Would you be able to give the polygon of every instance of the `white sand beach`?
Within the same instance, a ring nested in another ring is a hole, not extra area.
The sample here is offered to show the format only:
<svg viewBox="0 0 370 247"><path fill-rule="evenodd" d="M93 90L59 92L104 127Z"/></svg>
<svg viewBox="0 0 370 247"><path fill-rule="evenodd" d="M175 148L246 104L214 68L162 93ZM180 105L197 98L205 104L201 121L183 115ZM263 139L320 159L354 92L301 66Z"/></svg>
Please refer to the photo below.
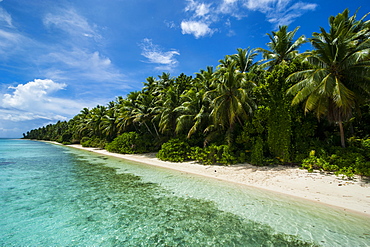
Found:
<svg viewBox="0 0 370 247"><path fill-rule="evenodd" d="M352 181L330 174L317 172L309 173L308 171L294 167L274 166L276 167L259 167L248 164L241 164L229 166L203 165L192 162L175 163L162 161L156 158L154 154L121 154L111 153L105 150L93 148L86 148L79 145L68 145L72 147L128 160L176 170L187 173L196 174L226 181L247 185L314 201L337 207L343 210L348 210L370 216L370 181L366 181L357 175Z"/></svg>

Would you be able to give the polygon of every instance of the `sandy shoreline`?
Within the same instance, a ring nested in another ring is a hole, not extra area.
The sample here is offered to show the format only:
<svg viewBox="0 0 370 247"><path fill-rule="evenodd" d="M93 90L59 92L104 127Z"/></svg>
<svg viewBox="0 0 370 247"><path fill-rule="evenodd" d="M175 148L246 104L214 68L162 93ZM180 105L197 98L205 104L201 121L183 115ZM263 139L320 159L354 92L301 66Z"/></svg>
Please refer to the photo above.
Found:
<svg viewBox="0 0 370 247"><path fill-rule="evenodd" d="M350 210L370 217L370 182L362 180L359 176L352 180L343 179L334 175L325 174L317 172L311 173L295 167L285 167L281 166L271 167L258 167L247 164L241 164L229 166L201 165L194 162L175 163L162 161L156 158L154 154L121 154L111 153L105 150L93 148L85 148L80 145L68 145L71 147L85 150L105 155L121 158L128 160L142 163L176 170L188 173L196 174L222 180L264 189L293 196L334 206L343 210Z"/></svg>

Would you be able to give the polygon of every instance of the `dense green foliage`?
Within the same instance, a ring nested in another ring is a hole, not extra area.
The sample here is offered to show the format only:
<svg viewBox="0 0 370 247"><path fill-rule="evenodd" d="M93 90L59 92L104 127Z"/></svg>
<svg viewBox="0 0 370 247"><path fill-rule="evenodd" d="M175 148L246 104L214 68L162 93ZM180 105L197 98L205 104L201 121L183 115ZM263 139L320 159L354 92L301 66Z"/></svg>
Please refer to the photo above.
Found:
<svg viewBox="0 0 370 247"><path fill-rule="evenodd" d="M369 85L369 67L370 63L369 59L370 39L370 21L356 20L356 15L349 17L349 10L345 10L344 12L329 18L330 31L326 33L325 29L321 28L321 33L313 33L313 38L309 39L315 50L303 54L307 61L311 65L309 69L293 73L287 81L299 81L287 91L294 95L293 104L297 104L304 101L304 105L305 111L314 111L318 117L325 116L330 122L337 123L340 129L341 137L341 145L345 148L345 139L343 127L343 122L348 120L353 116L352 112L362 104L368 100L370 96Z"/></svg>
<svg viewBox="0 0 370 247"><path fill-rule="evenodd" d="M83 137L80 142L83 147L89 147L100 148L104 148L106 143L106 141L98 138L96 137L90 137L92 138L87 137Z"/></svg>
<svg viewBox="0 0 370 247"><path fill-rule="evenodd" d="M238 157L231 150L230 146L228 145L217 145L213 144L211 145L203 148L197 147L193 148L192 152L190 157L200 163L208 165L213 164L223 164L228 165L236 163L238 161L236 157Z"/></svg>
<svg viewBox="0 0 370 247"><path fill-rule="evenodd" d="M345 149L338 147L333 147L326 149L321 149L317 155L315 151L316 150L312 150L308 158L304 159L301 165L311 171L314 169L322 170L331 172L335 172L337 175L342 174L350 178L355 174L367 176L370 176L370 139L363 139L365 140L357 139L353 139L349 141L351 146Z"/></svg>
<svg viewBox="0 0 370 247"><path fill-rule="evenodd" d="M157 155L158 158L162 160L176 162L182 162L188 158L190 154L190 145L186 142L179 139L172 139L167 142L163 144Z"/></svg>
<svg viewBox="0 0 370 247"><path fill-rule="evenodd" d="M25 138L57 141L65 144L80 143L84 146L97 147L120 153L137 153L157 151L159 159L177 162L192 159L204 164L232 164L240 162L249 162L256 165L277 164L301 164L309 170L319 169L351 177L355 174L370 176L370 162L369 151L370 119L370 22L365 20L366 16L357 21L356 15L350 16L346 9L344 12L329 18L330 30L320 29L321 33L313 33L312 38L307 39L303 36L295 38L298 27L291 32L286 25L268 35L270 39L267 48L245 49L238 48L236 54L226 55L215 69L210 67L195 74L195 77L182 74L174 78L168 73L164 73L156 78L148 76L141 91L129 93L125 98L120 97L104 106L97 106L91 109L84 108L80 113L68 121L60 122L27 132ZM310 42L314 49L300 54L298 49L304 42ZM263 61L254 61L259 52L263 57Z"/></svg>
<svg viewBox="0 0 370 247"><path fill-rule="evenodd" d="M116 138L105 146L106 150L112 152L125 154L144 153L149 152L152 150L152 146L150 142L150 139L146 138L146 136L140 135L138 133L134 132L126 132Z"/></svg>

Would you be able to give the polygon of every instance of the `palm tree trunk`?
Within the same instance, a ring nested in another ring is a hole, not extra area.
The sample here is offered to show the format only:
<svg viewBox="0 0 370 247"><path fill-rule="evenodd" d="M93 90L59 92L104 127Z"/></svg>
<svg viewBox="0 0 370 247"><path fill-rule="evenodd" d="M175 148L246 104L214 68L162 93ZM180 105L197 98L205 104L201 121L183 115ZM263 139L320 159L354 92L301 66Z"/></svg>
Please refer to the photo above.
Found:
<svg viewBox="0 0 370 247"><path fill-rule="evenodd" d="M345 147L345 140L344 133L343 124L341 120L338 122L338 123L340 131L341 143L341 145L344 149Z"/></svg>
<svg viewBox="0 0 370 247"><path fill-rule="evenodd" d="M145 121L143 121L145 126L146 126L147 129L150 134L151 134L154 138L155 136L150 129L148 125L147 125Z"/></svg>
<svg viewBox="0 0 370 247"><path fill-rule="evenodd" d="M152 121L152 124L155 130L156 134L159 140L159 134L156 127L154 123Z"/></svg>

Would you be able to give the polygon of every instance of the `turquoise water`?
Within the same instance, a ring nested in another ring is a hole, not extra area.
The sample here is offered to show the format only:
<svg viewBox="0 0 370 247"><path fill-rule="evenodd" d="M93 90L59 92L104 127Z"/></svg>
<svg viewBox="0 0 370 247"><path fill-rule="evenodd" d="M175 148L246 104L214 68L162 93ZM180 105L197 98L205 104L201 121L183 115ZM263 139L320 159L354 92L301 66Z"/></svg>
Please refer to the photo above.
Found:
<svg viewBox="0 0 370 247"><path fill-rule="evenodd" d="M239 185L165 169L120 160L62 146L25 140L0 139L0 246L316 246L370 246L370 222L368 218L321 205Z"/></svg>

